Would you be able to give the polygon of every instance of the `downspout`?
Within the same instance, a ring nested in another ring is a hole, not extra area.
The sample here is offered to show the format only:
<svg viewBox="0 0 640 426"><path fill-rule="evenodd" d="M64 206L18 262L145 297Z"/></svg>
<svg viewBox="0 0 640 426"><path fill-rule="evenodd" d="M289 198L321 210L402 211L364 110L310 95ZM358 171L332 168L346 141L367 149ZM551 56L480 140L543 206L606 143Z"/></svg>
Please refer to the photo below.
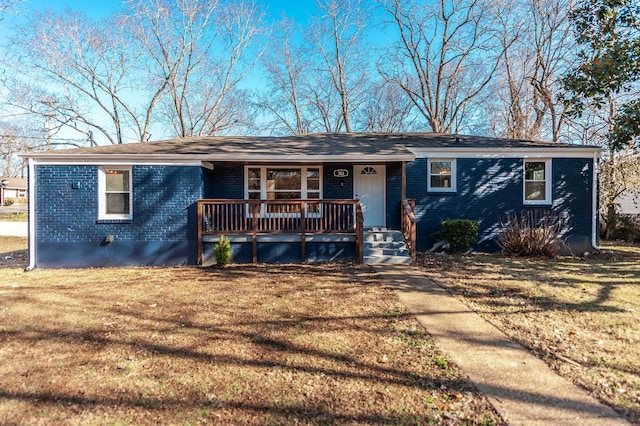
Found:
<svg viewBox="0 0 640 426"><path fill-rule="evenodd" d="M595 151L593 155L592 194L592 245L594 249L599 250L601 249L598 245L597 235L598 229L598 220L599 210L598 201L599 199L598 194L599 184L598 186L599 176L599 152Z"/></svg>
<svg viewBox="0 0 640 426"><path fill-rule="evenodd" d="M28 192L29 197L28 204L29 202L28 225L29 249L29 264L24 271L28 272L35 268L36 264L36 253L35 240L36 234L35 230L36 228L35 223L36 219L35 212L35 179L36 181L34 159L29 157L28 162L28 183L29 187Z"/></svg>

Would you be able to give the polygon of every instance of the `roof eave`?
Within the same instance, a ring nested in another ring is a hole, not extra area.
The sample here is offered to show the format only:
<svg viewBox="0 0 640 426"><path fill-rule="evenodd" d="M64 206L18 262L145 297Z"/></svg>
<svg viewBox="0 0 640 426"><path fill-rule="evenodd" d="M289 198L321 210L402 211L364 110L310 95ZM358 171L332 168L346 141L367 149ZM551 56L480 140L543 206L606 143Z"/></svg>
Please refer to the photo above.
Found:
<svg viewBox="0 0 640 426"><path fill-rule="evenodd" d="M581 146L540 146L538 147L509 147L493 148L471 147L409 147L408 149L415 154L416 158L451 156L456 157L491 158L525 157L587 157L591 158L595 155L601 155L603 149L599 147Z"/></svg>
<svg viewBox="0 0 640 426"><path fill-rule="evenodd" d="M319 163L330 162L343 163L366 162L413 161L416 156L410 153L402 154L344 155L279 155L261 154L253 155L249 154L239 155L225 154L221 155L209 154L190 154L185 155L167 154L86 154L64 155L49 153L29 153L20 155L24 158L32 158L38 163L60 164L71 163L77 163L128 162L132 163L139 162L174 162L179 163L204 161L213 162L256 162L279 163Z"/></svg>

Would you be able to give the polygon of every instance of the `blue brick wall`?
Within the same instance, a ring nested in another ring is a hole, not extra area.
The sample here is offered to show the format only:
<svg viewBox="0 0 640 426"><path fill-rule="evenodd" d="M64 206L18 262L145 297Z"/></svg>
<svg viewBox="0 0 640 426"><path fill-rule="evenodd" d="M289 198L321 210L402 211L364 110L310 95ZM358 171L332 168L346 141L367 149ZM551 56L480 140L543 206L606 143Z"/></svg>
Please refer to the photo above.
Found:
<svg viewBox="0 0 640 426"><path fill-rule="evenodd" d="M499 227L499 220L509 212L517 212L527 209L544 207L523 206L522 159L457 159L457 192L452 194L446 193L427 193L427 159L421 158L407 164L407 197L416 199L419 218L418 230L422 249L430 247L439 240L437 234L442 220L452 218L466 218L478 220L481 226L479 249L493 251L498 249L495 240ZM572 218L568 234L590 236L591 212L591 159L554 159L552 165L554 210ZM204 197L242 199L244 195L244 165L239 163L232 164L217 163L213 171L204 170ZM334 199L353 199L353 166L348 164L336 163L323 165L323 197ZM401 163L395 162L386 164L386 216L387 228L400 228ZM345 168L349 171L349 178L337 178L333 176L334 170Z"/></svg>
<svg viewBox="0 0 640 426"><path fill-rule="evenodd" d="M204 187L205 198L244 199L244 164L238 163L215 163L213 171L205 170L203 175L205 180ZM323 164L323 198L334 199L353 199L353 169L351 165L342 163L330 164ZM347 169L349 172L349 176L345 178L334 177L334 169Z"/></svg>
<svg viewBox="0 0 640 426"><path fill-rule="evenodd" d="M139 264L168 264L195 263L197 251L197 226L196 201L200 198L221 198L242 199L244 195L244 166L239 163L218 163L213 170L182 166L133 166L133 219L126 223L98 223L98 166L35 166L37 187L35 197L37 266L97 266ZM462 218L478 220L480 224L480 239L475 249L491 251L498 249L495 238L500 229L500 220L508 213L530 209L549 208L569 219L565 237L587 240L591 237L592 203L592 159L553 159L552 164L552 206L532 207L523 205L522 159L457 159L457 191L453 193L427 193L427 159L418 159L407 164L407 197L416 199L416 212L418 219L418 246L420 250L430 249L439 241L438 234L443 219ZM323 169L323 198L353 199L353 167L345 164L324 164ZM401 163L388 163L386 169L386 218L388 228L400 228ZM337 168L349 170L349 178L336 178L332 174ZM104 237L109 234L116 238L112 244L103 244Z"/></svg>
<svg viewBox="0 0 640 426"><path fill-rule="evenodd" d="M340 163L342 164L325 164L323 168L323 198L330 199L353 199L353 165ZM334 171L337 169L344 169L348 170L349 176L345 178L334 177ZM343 186L340 186L341 182Z"/></svg>
<svg viewBox="0 0 640 426"><path fill-rule="evenodd" d="M205 170L204 178L205 180L204 186L205 198L234 199L244 199L244 165L240 163L214 163L214 170Z"/></svg>
<svg viewBox="0 0 640 426"><path fill-rule="evenodd" d="M195 263L197 252L197 224L196 201L203 195L203 181L201 167L167 166L132 166L133 201L133 220L121 223L98 223L98 166L53 166L36 166L36 182L35 207L37 220L36 235L37 266L99 266L131 264L172 264ZM105 235L114 235L114 243L104 244Z"/></svg>
<svg viewBox="0 0 640 426"><path fill-rule="evenodd" d="M401 216L400 212L402 188L402 167L401 163L388 163L386 167L386 227L392 229L400 229Z"/></svg>
<svg viewBox="0 0 640 426"><path fill-rule="evenodd" d="M427 159L419 159L407 164L407 197L416 199L416 214L418 218L418 248L423 251L433 248L440 239L437 234L441 228L441 221L447 219L468 219L477 220L480 225L479 241L475 248L479 250L494 251L499 249L495 239L500 229L500 221L509 213L532 209L551 209L558 214L569 218L569 225L564 236L574 239L589 239L591 234L592 195L591 191L592 159L552 159L552 206L525 206L523 202L523 159L457 159L457 191L453 193L427 193Z"/></svg>
<svg viewBox="0 0 640 426"><path fill-rule="evenodd" d="M592 210L593 198L592 186L593 168L593 161L589 159L555 159L552 166L553 186L553 209L559 214L568 218L567 237L574 240L583 239L587 236L591 237L593 214Z"/></svg>

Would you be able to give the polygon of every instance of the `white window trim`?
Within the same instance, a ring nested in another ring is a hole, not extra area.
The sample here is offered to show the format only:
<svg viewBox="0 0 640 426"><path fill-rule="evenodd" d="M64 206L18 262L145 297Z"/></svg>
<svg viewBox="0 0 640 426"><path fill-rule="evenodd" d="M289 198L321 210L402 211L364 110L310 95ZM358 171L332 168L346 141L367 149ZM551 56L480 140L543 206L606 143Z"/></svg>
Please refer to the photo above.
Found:
<svg viewBox="0 0 640 426"><path fill-rule="evenodd" d="M448 193L457 192L457 162L455 158L428 158L427 161L427 192L443 192ZM449 188L431 187L431 162L445 162L447 161L451 162L451 187Z"/></svg>
<svg viewBox="0 0 640 426"><path fill-rule="evenodd" d="M264 201L267 197L267 169L301 169L301 199L308 199L307 181L306 177L308 169L319 169L319 190L311 190L311 192L317 192L319 196L318 200L322 200L323 196L323 169L322 165L308 165L304 166L294 165L278 165L245 165L244 180L244 196L247 201L249 198L249 191L248 186L249 174L248 169L260 169L260 199ZM320 204L319 213L309 213L308 208L304 216L311 217L322 217L322 204ZM264 204L261 208L260 217L275 217L275 214L270 214L264 211ZM300 215L295 213L284 215L277 215L281 217L299 217ZM247 217L251 217L250 211L247 211Z"/></svg>
<svg viewBox="0 0 640 426"><path fill-rule="evenodd" d="M98 191L99 209L98 220L131 220L133 217L133 197L132 174L132 166L100 166L98 174ZM129 171L129 206L130 210L129 214L106 214L106 199L105 195L106 191L106 170L120 170Z"/></svg>
<svg viewBox="0 0 640 426"><path fill-rule="evenodd" d="M523 205L548 205L552 204L552 160L548 158L544 159L536 158L532 158L530 159L523 159L523 169L522 173L523 179L523 185L522 189L523 193ZM526 200L526 162L545 162L545 200Z"/></svg>

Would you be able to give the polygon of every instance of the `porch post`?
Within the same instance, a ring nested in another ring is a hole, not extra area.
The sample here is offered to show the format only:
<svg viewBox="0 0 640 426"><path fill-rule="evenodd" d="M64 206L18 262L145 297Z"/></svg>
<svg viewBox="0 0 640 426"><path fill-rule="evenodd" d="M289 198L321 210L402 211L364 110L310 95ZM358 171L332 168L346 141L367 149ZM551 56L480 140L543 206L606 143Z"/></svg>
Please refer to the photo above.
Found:
<svg viewBox="0 0 640 426"><path fill-rule="evenodd" d="M301 263L306 263L306 218L305 211L306 207L306 203L303 199L300 204L300 223L301 245Z"/></svg>
<svg viewBox="0 0 640 426"><path fill-rule="evenodd" d="M198 226L197 230L198 246L198 255L197 262L198 266L202 266L203 262L203 210L204 206L200 199L197 203L197 214Z"/></svg>
<svg viewBox="0 0 640 426"><path fill-rule="evenodd" d="M250 203L252 214L252 263L255 264L258 262L257 244L258 218L258 214L260 210L262 201Z"/></svg>
<svg viewBox="0 0 640 426"><path fill-rule="evenodd" d="M404 160L402 163L401 173L402 177L401 186L401 199L404 200L406 199L406 163Z"/></svg>

